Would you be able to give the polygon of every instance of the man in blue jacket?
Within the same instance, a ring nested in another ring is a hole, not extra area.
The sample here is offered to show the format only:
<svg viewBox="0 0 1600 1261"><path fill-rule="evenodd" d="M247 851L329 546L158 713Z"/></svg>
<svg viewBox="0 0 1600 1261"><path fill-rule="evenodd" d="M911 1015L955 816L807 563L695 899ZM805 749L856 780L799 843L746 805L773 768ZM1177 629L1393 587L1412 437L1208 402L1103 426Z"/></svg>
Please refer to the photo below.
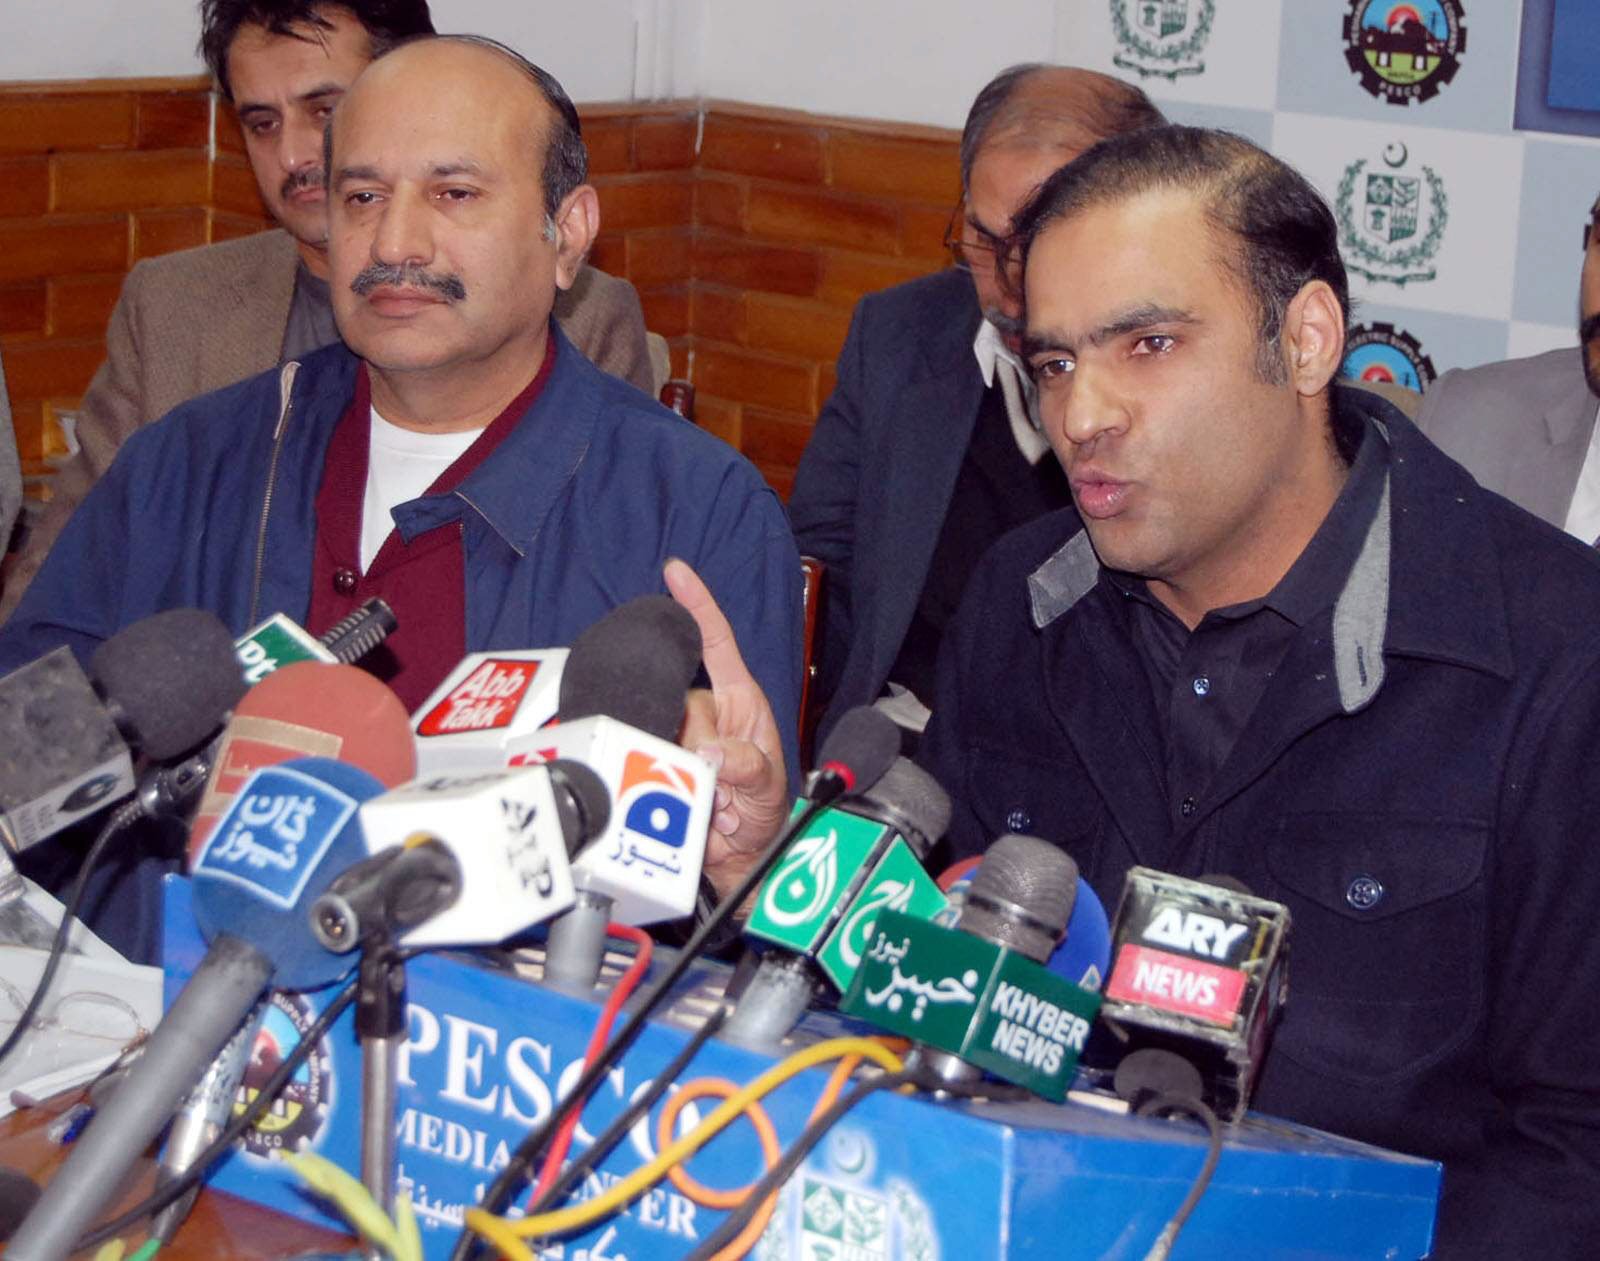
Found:
<svg viewBox="0 0 1600 1261"><path fill-rule="evenodd" d="M787 735L778 759L793 767L800 589L797 554L779 502L751 466L728 447L586 362L549 318L556 289L570 285L594 234L598 213L573 106L555 80L503 47L465 37L433 37L406 44L371 63L339 106L330 134L330 258L334 306L344 343L187 404L134 437L73 519L0 638L0 672L64 643L83 654L124 625L165 607L196 606L214 611L236 632L279 610L319 632L373 594L387 599L400 619L386 680L414 708L467 651L563 644L619 602L662 589L667 558L688 560L726 607ZM114 943L148 958L154 943L117 937Z"/></svg>
<svg viewBox="0 0 1600 1261"><path fill-rule="evenodd" d="M1109 906L1135 863L1186 875L1225 873L1290 908L1292 989L1254 1100L1260 1110L1445 1163L1435 1258L1591 1257L1600 1220L1600 1062L1593 1019L1600 988L1600 870L1592 844L1600 811L1600 565L1593 551L1478 486L1395 409L1366 393L1335 386L1349 302L1333 214L1303 177L1235 135L1164 127L1106 141L1051 178L1020 217L1026 301L1025 357L1039 388L1041 414L1076 504L1007 535L981 565L943 647L933 716L919 757L953 796L948 856L979 853L1003 831L1031 832L1064 846ZM750 776L735 795L734 852L716 870L725 884L766 827L779 783ZM724 686L716 716L725 726L738 694Z"/></svg>

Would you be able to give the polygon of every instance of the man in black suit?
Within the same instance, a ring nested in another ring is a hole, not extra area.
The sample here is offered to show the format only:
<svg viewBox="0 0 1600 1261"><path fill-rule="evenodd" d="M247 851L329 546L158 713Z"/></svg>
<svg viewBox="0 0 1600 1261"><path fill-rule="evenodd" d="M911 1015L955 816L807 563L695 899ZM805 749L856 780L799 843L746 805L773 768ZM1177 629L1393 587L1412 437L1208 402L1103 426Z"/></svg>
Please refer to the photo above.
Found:
<svg viewBox="0 0 1600 1261"><path fill-rule="evenodd" d="M837 387L824 408L798 470L789 513L802 551L828 564L819 685L822 734L843 711L895 691L891 714L915 731L927 717L917 698L929 698L940 637L980 556L1001 533L1071 501L1064 475L1036 426L1032 383L1018 370L1019 302L1005 287L999 257L1014 214L1046 177L1100 139L1163 122L1143 92L1108 76L1076 69L1025 64L1003 71L980 92L968 115L960 146L962 196L946 232L955 267L868 297L858 305L838 364Z"/></svg>

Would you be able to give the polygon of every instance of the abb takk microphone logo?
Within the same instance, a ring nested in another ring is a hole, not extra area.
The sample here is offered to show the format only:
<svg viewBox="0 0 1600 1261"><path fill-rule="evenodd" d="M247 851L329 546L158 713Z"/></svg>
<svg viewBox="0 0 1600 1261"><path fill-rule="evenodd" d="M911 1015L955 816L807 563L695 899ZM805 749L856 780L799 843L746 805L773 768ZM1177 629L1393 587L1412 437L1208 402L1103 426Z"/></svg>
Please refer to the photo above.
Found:
<svg viewBox="0 0 1600 1261"><path fill-rule="evenodd" d="M417 735L427 737L504 728L512 722L540 667L540 661L492 659L483 662L426 715L417 728Z"/></svg>
<svg viewBox="0 0 1600 1261"><path fill-rule="evenodd" d="M645 753L631 751L626 755L617 800L626 833L678 849L687 841L696 784L694 777L684 770Z"/></svg>

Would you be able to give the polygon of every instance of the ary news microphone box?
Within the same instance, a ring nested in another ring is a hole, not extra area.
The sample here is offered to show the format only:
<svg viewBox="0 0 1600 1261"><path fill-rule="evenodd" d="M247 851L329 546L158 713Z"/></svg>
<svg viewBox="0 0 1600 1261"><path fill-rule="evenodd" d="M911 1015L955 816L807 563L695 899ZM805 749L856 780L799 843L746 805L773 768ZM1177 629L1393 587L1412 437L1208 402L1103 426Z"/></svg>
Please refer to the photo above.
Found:
<svg viewBox="0 0 1600 1261"><path fill-rule="evenodd" d="M1141 1119L1077 1104L969 1105L879 1094L870 1097L831 1131L787 1184L769 1229L752 1254L764 1261L853 1261L1142 1257L1179 1204L1205 1156L1205 1132L1194 1124ZM475 1201L517 1144L575 1079L606 988L621 971L621 957L608 958L600 989L565 993L463 956L423 955L409 964L409 1041L399 1059L398 1186L415 1204L429 1261L445 1261L459 1228L464 1204ZM1318 1258L1422 1257L1430 1246L1440 1167L1282 1123L1248 1122L1231 1130L1214 1181L1183 1232L1180 1256L1304 1257L1306 1240L1316 1239ZM212 1185L320 1225L343 1225L271 1157L282 1149L314 1149L355 1174L359 1170L360 1053L347 1012L239 1151L218 1164ZM686 1255L723 1219L664 1181L617 1215L547 1250L546 1257L655 1261ZM715 1003L729 973L719 964L691 968L670 1009L648 1027L585 1111L574 1149L579 1151L680 1048ZM337 990L277 996L257 1040L241 1094L250 1096ZM728 1188L754 1181L764 1166L748 1122L738 1121L692 1160L689 1168L706 1186ZM188 881L172 876L166 888L168 1002L204 954L190 911ZM800 1074L763 1103L785 1148L800 1134L826 1077L827 1066ZM684 1075L750 1081L777 1057L712 1039ZM655 1152L657 1109L575 1194L587 1198L643 1164ZM849 1031L841 1017L812 1013L784 1049ZM705 1101L684 1110L693 1125L714 1106Z"/></svg>

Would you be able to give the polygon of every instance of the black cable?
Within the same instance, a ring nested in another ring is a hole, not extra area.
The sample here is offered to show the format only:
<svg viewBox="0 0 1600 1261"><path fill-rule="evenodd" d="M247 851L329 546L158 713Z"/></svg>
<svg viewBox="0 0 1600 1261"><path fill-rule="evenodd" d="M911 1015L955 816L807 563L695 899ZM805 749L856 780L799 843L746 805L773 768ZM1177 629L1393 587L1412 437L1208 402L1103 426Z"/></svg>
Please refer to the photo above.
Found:
<svg viewBox="0 0 1600 1261"><path fill-rule="evenodd" d="M0 1045L0 1064L13 1051L32 1024L44 1002L66 950L72 925L77 919L85 897L89 879L101 860L111 840L118 832L143 816L143 805L136 799L125 803L112 813L86 853L70 897L56 930L40 979L11 1032Z"/></svg>
<svg viewBox="0 0 1600 1261"><path fill-rule="evenodd" d="M1185 1198L1158 1235L1143 1261L1166 1261L1178 1235L1209 1185L1220 1157L1222 1142L1221 1126L1214 1112L1200 1100L1184 1095L1167 1093L1158 1095L1138 1108L1138 1114L1144 1116L1183 1112L1201 1121L1207 1128L1209 1137L1207 1153L1200 1169Z"/></svg>
<svg viewBox="0 0 1600 1261"><path fill-rule="evenodd" d="M792 836L799 835L835 798L819 796L769 844L740 883L695 931L661 979L648 992L623 1028L586 1069L567 1096L541 1125L526 1136L481 1199L480 1206L485 1212L502 1216L519 1189L530 1180L538 1156L570 1112L579 1105L640 1036L650 1015L657 1009L724 922L734 915L776 862ZM450 1255L450 1261L468 1261L478 1249L479 1238L467 1228L463 1228Z"/></svg>
<svg viewBox="0 0 1600 1261"><path fill-rule="evenodd" d="M211 1144L201 1152L183 1174L118 1217L96 1228L76 1242L73 1253L99 1246L178 1200L204 1179L211 1165L259 1120L342 1013L355 999L359 981L353 978L310 1027L245 1109L234 1117Z"/></svg>
<svg viewBox="0 0 1600 1261"><path fill-rule="evenodd" d="M640 1095L576 1158L568 1164L529 1209L530 1215L541 1213L568 1193L582 1177L608 1156L643 1115L658 1102L678 1077L684 1072L703 1046L721 1027L728 1015L727 1008L719 1006L707 1018L670 1063L653 1078L648 1089Z"/></svg>
<svg viewBox="0 0 1600 1261"><path fill-rule="evenodd" d="M732 1242L756 1215L762 1204L788 1180L810 1152L834 1125L868 1096L880 1090L891 1089L913 1082L916 1075L912 1069L866 1079L809 1124L778 1162L753 1188L738 1209L731 1212L710 1236L685 1257L685 1261L707 1261Z"/></svg>

